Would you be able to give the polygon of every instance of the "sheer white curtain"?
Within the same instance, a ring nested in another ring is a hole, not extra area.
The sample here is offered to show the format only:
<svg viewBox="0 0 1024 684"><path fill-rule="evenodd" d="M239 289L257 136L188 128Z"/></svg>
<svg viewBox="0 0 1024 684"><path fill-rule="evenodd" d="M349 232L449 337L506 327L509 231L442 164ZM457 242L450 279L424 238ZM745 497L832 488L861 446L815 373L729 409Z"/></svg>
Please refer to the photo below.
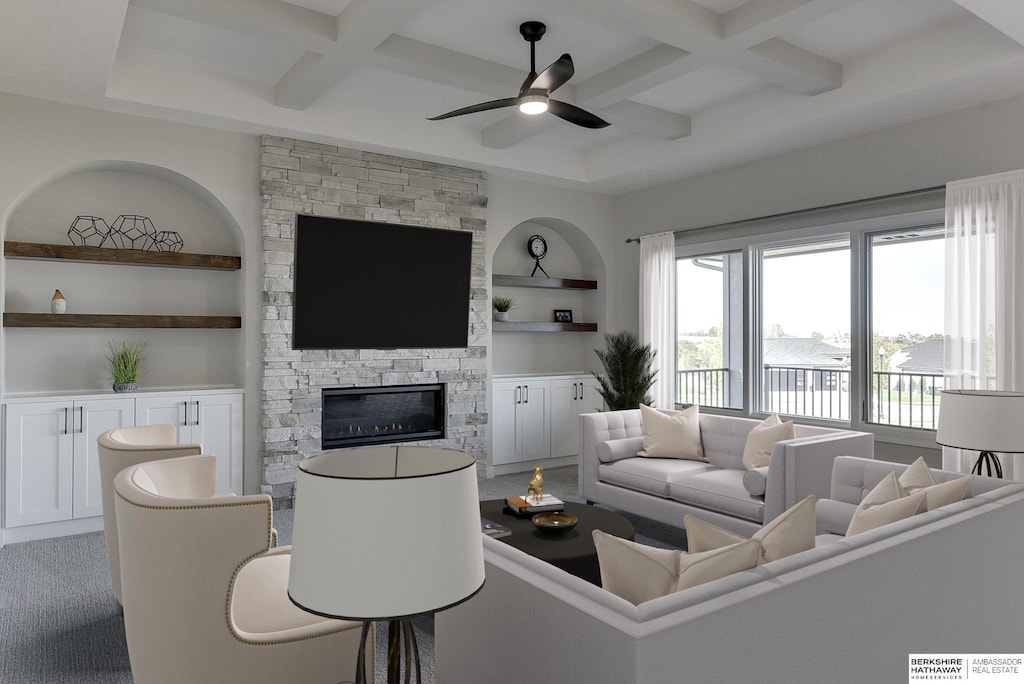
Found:
<svg viewBox="0 0 1024 684"><path fill-rule="evenodd" d="M991 389L1024 391L1024 210L1024 170L949 183L946 190L945 388L950 389ZM977 452L943 448L944 469L969 472L977 457ZM1024 454L1002 454L1005 478L1024 479Z"/></svg>
<svg viewBox="0 0 1024 684"><path fill-rule="evenodd" d="M656 353L654 365L657 370L657 379L651 392L655 405L660 408L674 408L675 343L675 235L670 232L642 237L640 241L640 340L642 344L649 344Z"/></svg>

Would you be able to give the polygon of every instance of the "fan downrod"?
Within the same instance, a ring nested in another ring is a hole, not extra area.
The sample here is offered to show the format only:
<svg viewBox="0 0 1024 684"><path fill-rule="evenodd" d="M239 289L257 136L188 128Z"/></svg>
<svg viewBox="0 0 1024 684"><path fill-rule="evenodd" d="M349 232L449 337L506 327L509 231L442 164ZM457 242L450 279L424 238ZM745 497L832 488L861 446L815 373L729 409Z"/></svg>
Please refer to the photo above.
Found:
<svg viewBox="0 0 1024 684"><path fill-rule="evenodd" d="M537 42L542 38L546 31L546 26L544 23L537 21L527 21L520 25L519 30L523 38L531 43Z"/></svg>

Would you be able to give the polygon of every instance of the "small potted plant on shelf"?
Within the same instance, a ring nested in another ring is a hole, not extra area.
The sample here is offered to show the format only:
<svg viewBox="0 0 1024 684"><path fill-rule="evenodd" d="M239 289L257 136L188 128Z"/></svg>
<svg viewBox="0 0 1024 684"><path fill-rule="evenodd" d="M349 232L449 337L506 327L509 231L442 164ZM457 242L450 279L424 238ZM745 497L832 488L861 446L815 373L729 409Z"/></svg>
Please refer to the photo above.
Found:
<svg viewBox="0 0 1024 684"><path fill-rule="evenodd" d="M106 357L113 381L113 391L118 392L130 392L138 389L138 381L144 356L145 342L134 340L128 340L117 342L112 340L108 343L109 351Z"/></svg>
<svg viewBox="0 0 1024 684"><path fill-rule="evenodd" d="M492 300L494 311L494 320L499 321L509 321L509 311L515 307L514 299L510 297L496 296L492 298Z"/></svg>

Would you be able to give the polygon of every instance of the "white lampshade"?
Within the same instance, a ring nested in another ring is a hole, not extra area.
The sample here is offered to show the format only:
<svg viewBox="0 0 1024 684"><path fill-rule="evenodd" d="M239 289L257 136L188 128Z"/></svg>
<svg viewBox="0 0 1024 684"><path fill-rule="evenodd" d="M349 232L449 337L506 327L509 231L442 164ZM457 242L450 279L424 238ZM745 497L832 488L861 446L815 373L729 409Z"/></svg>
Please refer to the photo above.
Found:
<svg viewBox="0 0 1024 684"><path fill-rule="evenodd" d="M941 396L939 423L935 442L944 446L980 451L1011 453L1024 452L1024 393L1017 392L986 390L944 390Z"/></svg>
<svg viewBox="0 0 1024 684"><path fill-rule="evenodd" d="M475 460L471 454L443 448L404 446L373 446L326 451L303 461L298 465L289 589L289 596L298 607L326 616L356 620L384 620L438 611L464 601L482 588L484 573Z"/></svg>

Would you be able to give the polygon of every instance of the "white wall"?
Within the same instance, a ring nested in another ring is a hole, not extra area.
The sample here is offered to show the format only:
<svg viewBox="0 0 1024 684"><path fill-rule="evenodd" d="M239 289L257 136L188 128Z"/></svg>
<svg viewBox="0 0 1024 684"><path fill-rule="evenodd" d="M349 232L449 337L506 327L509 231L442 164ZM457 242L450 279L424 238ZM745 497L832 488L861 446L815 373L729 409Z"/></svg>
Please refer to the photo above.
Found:
<svg viewBox="0 0 1024 684"><path fill-rule="evenodd" d="M580 277L598 281L598 290L593 292L545 291L517 288L498 288L495 293L517 298L521 306L512 313L511 320L550 320L554 308L572 308L575 321L598 323L598 333L492 333L492 372L499 374L598 370L600 366L592 350L603 347L603 334L621 327L621 316L609 306L610 295L619 285L619 275L611 265L615 239L611 198L605 195L557 188L491 174L488 181L487 262L492 273L529 275L534 265L525 248L526 238L535 232L548 239L549 255L541 263L552 277Z"/></svg>
<svg viewBox="0 0 1024 684"><path fill-rule="evenodd" d="M218 310L224 295L220 288L236 287L240 278L245 292L242 336L236 331L153 331L155 344L151 382L168 384L196 363L209 369L211 382L238 377L234 369L241 367L246 387L246 491L259 490L259 402L258 313L261 266L260 249L259 142L257 137L8 95L0 95L0 213L4 238L60 242L74 214L68 216L67 225L51 226L37 222L50 210L32 202L33 191L49 183L61 188L60 177L71 171L83 171L103 161L138 163L161 167L190 180L210 192L210 204L222 206L221 220L236 227L236 235L205 235L201 226L156 226L182 232L188 251L232 249L227 253L242 253L243 273L181 279L163 269L139 269L139 275L164 292L152 306L134 301L142 313L176 313L176 296L195 299L196 305L180 312L235 313ZM31 354L21 369L11 369L9 360L0 380L14 379L22 387L35 381L33 368L46 373L47 361L59 354L81 361L83 382L97 381L100 376L85 369L98 365L101 341L124 331L4 329L5 342ZM126 186L122 204L108 197L93 206L106 219L115 204L126 207L120 213L153 211L168 222L175 208L156 204L151 180L137 179ZM69 264L64 270L80 295L68 294L70 310L84 311L103 295L94 289L96 278L85 265ZM12 292L13 297L35 311L45 311L53 288L39 280L32 293ZM204 336L234 335L241 341L233 351L214 358L204 355ZM1 261L0 286L5 287L10 275L28 276L10 282L30 282L36 262ZM70 188L68 197L54 197L55 209L78 213L78 201L88 210L89 194ZM172 193L169 201L180 200L185 215L198 219L204 214L192 200ZM33 230L54 231L54 240L45 240ZM129 303L116 293L110 295L117 304ZM233 370L226 377L220 375L225 365ZM145 211L134 201L146 198Z"/></svg>
<svg viewBox="0 0 1024 684"><path fill-rule="evenodd" d="M949 181L1024 168L1024 97L1019 97L809 148L765 160L616 197L614 201L615 221L619 238L698 227L942 185ZM625 245L615 240L617 265L622 285L610 307L623 318L622 326L637 330L638 270L639 251L637 244Z"/></svg>

